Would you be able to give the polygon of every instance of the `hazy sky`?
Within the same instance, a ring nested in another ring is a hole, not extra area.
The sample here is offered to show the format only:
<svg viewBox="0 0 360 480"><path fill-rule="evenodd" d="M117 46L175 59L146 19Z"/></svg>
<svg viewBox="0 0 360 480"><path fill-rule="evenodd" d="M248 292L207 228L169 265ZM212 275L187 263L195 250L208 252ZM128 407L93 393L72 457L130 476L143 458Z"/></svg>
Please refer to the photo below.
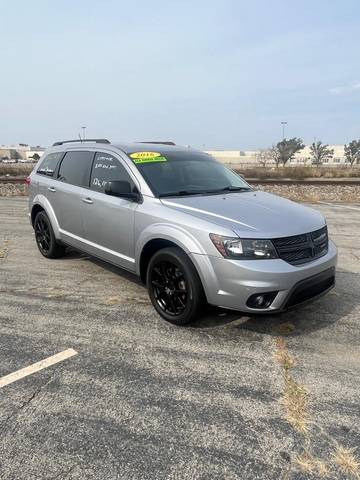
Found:
<svg viewBox="0 0 360 480"><path fill-rule="evenodd" d="M360 0L205 0L142 1L54 0L0 0L1 31L0 38L0 144L21 142L46 145L56 140L77 137L82 125L87 125L87 137L106 137L112 140L170 140L198 147L248 149L270 145L281 138L281 121L288 121L287 136L300 136L308 143L315 137L329 143L343 143L360 136Z"/></svg>

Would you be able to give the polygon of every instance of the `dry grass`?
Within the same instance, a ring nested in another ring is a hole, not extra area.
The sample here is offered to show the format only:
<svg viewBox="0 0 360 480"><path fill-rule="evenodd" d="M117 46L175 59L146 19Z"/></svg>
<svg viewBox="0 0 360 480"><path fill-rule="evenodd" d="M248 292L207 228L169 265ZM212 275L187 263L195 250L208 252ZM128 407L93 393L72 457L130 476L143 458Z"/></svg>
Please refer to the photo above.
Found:
<svg viewBox="0 0 360 480"><path fill-rule="evenodd" d="M34 168L35 164L4 164L0 163L0 176L10 175L11 176L28 176Z"/></svg>
<svg viewBox="0 0 360 480"><path fill-rule="evenodd" d="M308 392L305 386L295 381L290 375L285 375L285 386L282 399L282 404L284 405L286 412L286 419L293 427L297 431L304 434L309 431L310 421L310 417L308 408L309 398Z"/></svg>
<svg viewBox="0 0 360 480"><path fill-rule="evenodd" d="M269 178L292 178L296 179L313 178L339 178L360 177L360 168L340 167L306 167L302 166L296 167L281 167L277 168L275 167L271 168L265 167L253 167L237 169L235 165L234 169L235 169L246 178L258 178L262 179Z"/></svg>
<svg viewBox="0 0 360 480"><path fill-rule="evenodd" d="M355 455L355 449L347 449L338 445L335 441L332 442L337 445L330 459L325 460L315 457L311 453L311 444L317 441L312 439L312 430L309 429L312 422L309 411L309 393L305 387L294 379L291 374L291 370L296 364L296 359L288 350L287 341L282 337L275 338L275 350L273 355L274 359L280 366L282 370L284 381L284 387L281 400L285 413L285 417L288 422L295 430L303 435L303 453L294 460L294 464L303 472L317 478L323 478L333 474L335 469L339 471L341 476L339 478L355 479L360 480L360 462ZM287 476L282 478L289 478L290 470L288 470Z"/></svg>
<svg viewBox="0 0 360 480"><path fill-rule="evenodd" d="M4 240L3 244L4 245L0 246L0 259L2 259L6 257L8 252L8 246L9 242L8 240Z"/></svg>
<svg viewBox="0 0 360 480"><path fill-rule="evenodd" d="M281 324L274 326L274 331L280 335L287 336L285 335L289 335L296 329L295 325L292 322L288 321L290 322L285 322Z"/></svg>
<svg viewBox="0 0 360 480"><path fill-rule="evenodd" d="M245 176L245 178L257 178L261 179L270 178L292 178L296 179L311 178L339 178L360 177L360 168L338 167L306 167L302 166L296 167L281 167L277 168L259 167L248 167L239 169L234 166L234 169ZM29 175L36 164L6 164L0 163L0 176L4 175L17 176L25 176Z"/></svg>
<svg viewBox="0 0 360 480"><path fill-rule="evenodd" d="M353 476L355 478L360 479L360 463L356 457L355 457L354 453L356 449L347 449L339 446L336 450L332 455L334 464L336 464L340 469L342 473Z"/></svg>
<svg viewBox="0 0 360 480"><path fill-rule="evenodd" d="M280 337L276 339L276 349L274 353L274 358L279 365L286 371L292 368L296 365L296 361L294 357L292 356L288 350L286 341L282 338Z"/></svg>
<svg viewBox="0 0 360 480"><path fill-rule="evenodd" d="M284 378L284 390L282 395L281 402L285 409L285 418L293 427L298 432L305 434L309 431L310 422L310 418L308 406L308 392L304 386L296 381L291 375L290 371L296 364L296 359L292 356L288 350L287 343L284 338L278 337L276 340L276 349L274 353L274 359L282 367Z"/></svg>
<svg viewBox="0 0 360 480"><path fill-rule="evenodd" d="M121 298L116 296L112 297L107 297L109 298L105 299L104 304L109 305L117 305L122 303Z"/></svg>
<svg viewBox="0 0 360 480"><path fill-rule="evenodd" d="M329 473L329 469L325 462L317 458L306 452L296 458L295 462L301 471L308 474L316 474L321 477L326 477Z"/></svg>

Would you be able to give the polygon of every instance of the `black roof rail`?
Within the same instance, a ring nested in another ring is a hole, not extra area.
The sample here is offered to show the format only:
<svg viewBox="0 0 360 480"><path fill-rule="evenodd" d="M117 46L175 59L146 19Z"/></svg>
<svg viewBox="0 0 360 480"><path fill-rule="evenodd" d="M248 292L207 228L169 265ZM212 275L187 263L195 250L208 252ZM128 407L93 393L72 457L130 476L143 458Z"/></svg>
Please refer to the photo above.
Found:
<svg viewBox="0 0 360 480"><path fill-rule="evenodd" d="M173 146L177 145L173 142L171 141L141 141L136 143L150 144L148 143L152 144L169 145Z"/></svg>
<svg viewBox="0 0 360 480"><path fill-rule="evenodd" d="M107 139L75 139L73 140L67 140L55 142L52 146L57 146L62 145L66 143L77 143L90 142L106 144L110 144L110 141Z"/></svg>

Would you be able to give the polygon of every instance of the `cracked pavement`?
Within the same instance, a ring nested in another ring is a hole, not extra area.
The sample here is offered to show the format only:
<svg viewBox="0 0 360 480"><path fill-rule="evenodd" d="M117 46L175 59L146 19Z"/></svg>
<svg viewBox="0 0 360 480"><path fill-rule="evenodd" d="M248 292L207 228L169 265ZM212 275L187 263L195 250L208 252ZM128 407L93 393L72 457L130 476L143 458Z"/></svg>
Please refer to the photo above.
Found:
<svg viewBox="0 0 360 480"><path fill-rule="evenodd" d="M328 295L311 304L279 316L251 317L218 309L209 309L194 327L180 328L168 324L157 315L149 302L146 290L134 276L87 256L71 251L61 260L47 260L38 253L27 217L27 198L0 198L0 287L0 377L69 348L74 348L78 355L0 389L0 480L85 479L168 480L317 478L299 470L295 460L309 438L313 454L330 464L335 445L351 448L360 445L359 380L360 376L359 333L360 305L360 249L357 243L360 232L360 205L344 206L313 205L327 216L330 235L340 248L336 288ZM282 371L274 360L275 338L286 337L288 348L298 361L291 374L309 390L309 407L313 425L307 440L287 422L280 400L284 387ZM346 478L333 465L328 478Z"/></svg>

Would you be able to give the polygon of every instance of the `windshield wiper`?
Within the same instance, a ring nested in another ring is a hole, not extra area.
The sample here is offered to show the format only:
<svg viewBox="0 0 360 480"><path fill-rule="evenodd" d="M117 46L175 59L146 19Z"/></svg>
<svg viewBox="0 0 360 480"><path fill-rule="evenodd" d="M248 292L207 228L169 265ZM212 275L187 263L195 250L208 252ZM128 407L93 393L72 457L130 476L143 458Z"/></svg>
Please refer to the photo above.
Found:
<svg viewBox="0 0 360 480"><path fill-rule="evenodd" d="M159 198L164 197L178 196L197 195L201 195L207 192L203 191L204 190L182 190L180 191L170 192L160 193L158 196Z"/></svg>
<svg viewBox="0 0 360 480"><path fill-rule="evenodd" d="M208 190L183 190L171 192L160 193L158 196L160 198L164 197L179 196L201 195L208 194L213 194L225 192L230 191L228 192L250 191L251 189L247 187L231 186L227 186L225 187L220 189Z"/></svg>
<svg viewBox="0 0 360 480"><path fill-rule="evenodd" d="M205 192L208 193L220 193L225 191L234 192L244 191L248 191L252 190L248 187L232 186L227 186L220 189L209 190Z"/></svg>

